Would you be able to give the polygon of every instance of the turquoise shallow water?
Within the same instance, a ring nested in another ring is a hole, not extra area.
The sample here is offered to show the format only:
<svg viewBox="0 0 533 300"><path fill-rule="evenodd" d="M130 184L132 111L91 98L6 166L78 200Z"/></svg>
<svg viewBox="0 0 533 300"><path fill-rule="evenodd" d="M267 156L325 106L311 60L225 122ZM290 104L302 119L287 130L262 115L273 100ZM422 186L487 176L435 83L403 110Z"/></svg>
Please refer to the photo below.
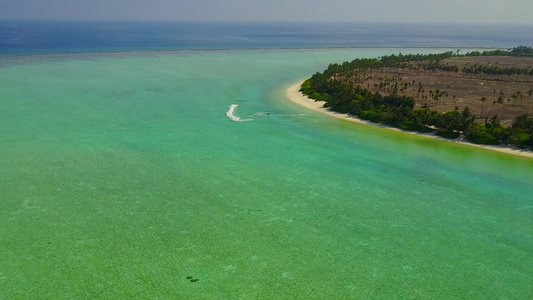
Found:
<svg viewBox="0 0 533 300"><path fill-rule="evenodd" d="M373 57L389 53L431 51L411 49L334 49L326 50L195 51L4 57L0 75L0 288L0 299L336 299L401 298L528 299L533 292L533 227L533 160L337 120L301 108L285 100L284 91L292 83L323 69L330 63L361 57ZM231 104L239 104L236 114L253 122L231 122L224 114Z"/></svg>

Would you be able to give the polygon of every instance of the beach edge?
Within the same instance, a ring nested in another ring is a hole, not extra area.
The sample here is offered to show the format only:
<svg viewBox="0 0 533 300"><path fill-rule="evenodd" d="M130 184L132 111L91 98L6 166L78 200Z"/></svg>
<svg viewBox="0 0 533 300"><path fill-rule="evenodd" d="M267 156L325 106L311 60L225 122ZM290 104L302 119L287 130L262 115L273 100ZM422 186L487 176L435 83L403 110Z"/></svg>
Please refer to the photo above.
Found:
<svg viewBox="0 0 533 300"><path fill-rule="evenodd" d="M291 85L286 89L285 94L286 98L292 102L300 106L316 112L320 113L339 119L354 123L378 127L403 132L408 134L412 134L428 138L438 139L450 142L497 152L529 158L533 158L533 152L502 146L495 146L475 144L464 140L453 140L442 138L433 134L427 134L403 130L389 126L384 125L363 120L351 115L335 112L328 109L323 106L326 101L316 101L307 97L300 92L300 88L305 79L297 82Z"/></svg>

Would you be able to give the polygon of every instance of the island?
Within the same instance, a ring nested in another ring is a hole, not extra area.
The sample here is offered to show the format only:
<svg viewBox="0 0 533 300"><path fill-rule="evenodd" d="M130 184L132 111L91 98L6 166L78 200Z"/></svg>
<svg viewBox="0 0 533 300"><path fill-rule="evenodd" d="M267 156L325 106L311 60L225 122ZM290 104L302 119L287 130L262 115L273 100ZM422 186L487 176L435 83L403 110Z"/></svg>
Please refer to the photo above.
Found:
<svg viewBox="0 0 533 300"><path fill-rule="evenodd" d="M322 106L333 115L346 115L356 120L423 134L427 134L446 139L482 145L492 145L499 149L505 147L523 152L532 158L533 138L533 57L533 47L520 46L507 50L475 51L460 55L460 50L434 54L400 54L371 59L358 59L340 64L330 64L325 71L316 73L298 86L297 90L316 104L305 103L304 106L315 109Z"/></svg>

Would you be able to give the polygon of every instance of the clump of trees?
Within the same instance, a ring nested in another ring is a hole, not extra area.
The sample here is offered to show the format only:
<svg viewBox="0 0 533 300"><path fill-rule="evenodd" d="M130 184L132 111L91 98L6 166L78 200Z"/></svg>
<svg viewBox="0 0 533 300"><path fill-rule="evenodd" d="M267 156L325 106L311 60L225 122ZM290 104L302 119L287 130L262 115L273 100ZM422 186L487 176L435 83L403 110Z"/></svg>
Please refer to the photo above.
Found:
<svg viewBox="0 0 533 300"><path fill-rule="evenodd" d="M462 71L468 74L479 74L486 73L484 74L505 75L533 75L533 68L529 66L530 67L522 68L515 67L507 68L501 68L495 65L482 65L477 63L472 65L465 65Z"/></svg>
<svg viewBox="0 0 533 300"><path fill-rule="evenodd" d="M522 46L523 45L512 48L514 49L504 50L499 49L497 50L489 50L481 52L477 51L468 52L465 56L533 56L533 49L532 47Z"/></svg>
<svg viewBox="0 0 533 300"><path fill-rule="evenodd" d="M511 127L504 127L499 121L498 117L494 116L491 121L484 124L474 124L466 138L473 143L493 145L506 144L522 147L533 147L533 118L525 114L523 114L515 119Z"/></svg>
<svg viewBox="0 0 533 300"><path fill-rule="evenodd" d="M473 65L466 65L462 71L468 74L479 74L486 73L484 74L505 75L533 75L533 68L530 67L522 68L513 67L509 68L501 68L495 65L485 65L475 64ZM533 56L533 48L525 46L519 46L512 49L506 50L489 50L481 52L477 51L468 52L463 57L480 56L514 56L518 57L529 56ZM459 57L462 55L456 55Z"/></svg>
<svg viewBox="0 0 533 300"><path fill-rule="evenodd" d="M427 105L415 110L415 100L411 97L399 94L397 85L392 87L387 94L383 95L378 91L374 92L347 78L356 73L364 74L364 70L371 68L376 69L387 67L401 67L412 66L412 62L429 61L426 65L436 69L448 67L438 62L442 59L458 55L451 52L447 52L440 54L432 54L394 55L382 57L378 59L358 59L340 64L332 64L323 72L317 72L303 83L300 91L310 98L326 102L324 106L338 112L351 114L365 120L380 123L410 131L425 132L433 132L442 137L454 139L462 136L474 143L481 144L507 144L522 147L533 147L533 118L525 114L516 118L511 127L506 127L501 124L499 118L495 116L484 124L475 123L475 117L467 106L462 111L457 107L452 111L441 113L429 109ZM520 46L509 51L498 50L488 53L484 52L478 55L499 55L505 51L505 55L528 55L533 53L533 49L528 47Z"/></svg>

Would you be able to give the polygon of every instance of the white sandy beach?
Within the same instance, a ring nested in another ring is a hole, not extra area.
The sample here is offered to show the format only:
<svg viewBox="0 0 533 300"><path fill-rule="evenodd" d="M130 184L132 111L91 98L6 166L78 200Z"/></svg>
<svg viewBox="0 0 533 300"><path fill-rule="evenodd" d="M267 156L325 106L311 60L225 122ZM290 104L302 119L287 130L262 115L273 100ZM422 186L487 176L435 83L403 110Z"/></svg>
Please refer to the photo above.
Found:
<svg viewBox="0 0 533 300"><path fill-rule="evenodd" d="M289 100L305 108L340 119L355 123L377 126L392 130L401 131L410 134L414 134L430 138L439 139L447 141L490 150L508 154L516 155L531 158L533 158L533 152L502 146L496 146L480 145L458 140L451 140L442 138L432 134L425 134L408 131L406 131L396 128L359 119L351 115L334 112L328 109L323 107L325 101L316 101L303 95L299 90L303 82L303 80L290 86L286 91L286 95Z"/></svg>

